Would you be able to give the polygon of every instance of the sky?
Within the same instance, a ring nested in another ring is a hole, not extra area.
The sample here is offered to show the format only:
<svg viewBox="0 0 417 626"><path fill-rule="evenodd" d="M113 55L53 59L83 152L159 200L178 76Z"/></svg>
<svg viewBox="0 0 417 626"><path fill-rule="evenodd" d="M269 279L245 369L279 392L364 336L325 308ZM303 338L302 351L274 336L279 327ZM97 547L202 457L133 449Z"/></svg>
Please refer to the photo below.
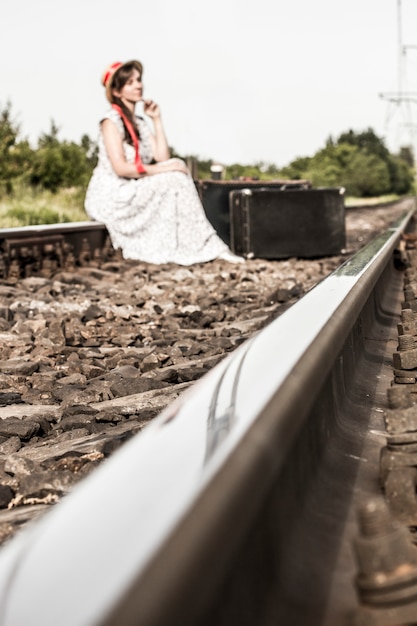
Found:
<svg viewBox="0 0 417 626"><path fill-rule="evenodd" d="M20 124L21 134L35 145L40 135L50 129L52 119L60 130L59 139L79 142L84 133L97 140L99 119L108 106L100 80L104 70L111 62L138 59L144 64L144 95L159 103L169 143L181 155L193 155L223 163L253 164L261 161L282 167L299 157L312 155L324 145L329 136L335 138L349 129L359 132L371 127L393 152L414 141L413 115L417 120L417 102L395 104L387 99L388 93L417 90L417 0L211 0L205 3L194 0L12 0L2 0L2 32L0 40L0 107L11 101L13 118Z"/></svg>

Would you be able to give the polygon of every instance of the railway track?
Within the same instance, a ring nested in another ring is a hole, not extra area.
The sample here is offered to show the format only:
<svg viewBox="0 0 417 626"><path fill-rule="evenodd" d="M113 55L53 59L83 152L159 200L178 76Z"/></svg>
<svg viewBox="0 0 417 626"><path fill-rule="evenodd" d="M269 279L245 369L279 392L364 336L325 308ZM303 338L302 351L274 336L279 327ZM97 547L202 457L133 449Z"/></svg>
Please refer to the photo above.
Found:
<svg viewBox="0 0 417 626"><path fill-rule="evenodd" d="M403 624L412 622L413 594L409 593L406 601L367 603L355 585L358 567L352 547L358 536L357 509L367 504L364 515L372 518L372 506L381 507L380 454L388 436L383 421L388 409L387 392L393 380L392 353L397 351L397 327L403 296L403 273L394 268L393 257L413 211L405 212L396 225L385 231L284 313L282 303L274 302L255 325L247 320L237 335L228 334L230 354L213 367L216 354L210 363L210 372L166 408L144 431L126 443L45 517L5 545L0 552L0 612L2 624L84 624L209 625L249 624ZM401 591L413 589L413 565L403 560L397 564L406 579L401 581ZM81 465L91 450L88 446L106 431L99 429L82 442L77 459ZM31 449L28 445L19 450L20 461L42 456L42 445ZM106 400L134 414L132 406L140 404L139 398ZM371 579L370 590L384 597L380 570ZM396 376L412 370L400 354ZM221 336L222 328L212 324L213 335L205 335L205 342ZM52 424L57 405L43 404L43 416L50 411ZM161 391L148 391L155 403ZM107 401L102 398L92 407L95 411ZM123 422L111 425L123 434ZM384 546L384 533L379 533L378 543Z"/></svg>

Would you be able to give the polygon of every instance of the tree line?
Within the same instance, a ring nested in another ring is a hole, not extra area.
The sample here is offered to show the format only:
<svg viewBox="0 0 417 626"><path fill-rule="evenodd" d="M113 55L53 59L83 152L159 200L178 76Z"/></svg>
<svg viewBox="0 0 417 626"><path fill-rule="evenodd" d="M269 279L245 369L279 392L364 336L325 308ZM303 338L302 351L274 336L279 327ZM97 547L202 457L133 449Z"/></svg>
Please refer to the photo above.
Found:
<svg viewBox="0 0 417 626"><path fill-rule="evenodd" d="M342 133L335 141L330 137L323 148L318 151L314 156L297 159L281 170L281 174L285 177L294 178L307 178L316 186L326 186L330 187L339 186L345 187L348 195L359 197L373 197L388 194L395 194L402 195L411 192L414 186L414 155L411 147L403 147L398 154L391 154L382 139L377 136L372 129L368 129L359 133L352 130Z"/></svg>
<svg viewBox="0 0 417 626"><path fill-rule="evenodd" d="M414 191L414 155L411 147L405 146L396 154L392 154L385 145L384 140L376 135L372 128L359 132L348 130L335 139L329 137L324 146L312 156L300 157L280 169L274 164L261 162L250 165L234 164L226 166L224 178L229 179L253 179L268 180L276 178L298 180L307 178L314 186L335 187L345 187L348 196L369 197L391 194L403 195ZM26 139L21 138L20 126L13 117L11 103L0 108L0 193L12 194L15 185L24 184L56 192L60 189L75 187L85 188L97 161L97 144L84 134L79 143L59 140L59 129L53 120L49 132L40 135L36 147L32 147ZM203 160L193 155L179 155L172 148L172 154L186 160L192 158L197 162L198 177L202 179L211 177L212 160Z"/></svg>
<svg viewBox="0 0 417 626"><path fill-rule="evenodd" d="M97 146L87 135L83 135L79 144L71 141L62 141L58 138L59 128L52 119L49 132L41 134L35 148L31 146L27 139L21 139L20 126L13 117L10 102L0 110L0 192L11 194L16 184L24 184L49 190L56 193L61 188L83 187L87 184L97 160Z"/></svg>

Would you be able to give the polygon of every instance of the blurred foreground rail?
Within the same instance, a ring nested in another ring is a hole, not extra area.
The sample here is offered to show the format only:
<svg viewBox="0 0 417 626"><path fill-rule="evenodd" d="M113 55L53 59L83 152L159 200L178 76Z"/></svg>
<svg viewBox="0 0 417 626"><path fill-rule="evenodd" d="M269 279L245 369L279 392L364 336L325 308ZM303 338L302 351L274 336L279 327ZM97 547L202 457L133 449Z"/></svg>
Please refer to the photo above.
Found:
<svg viewBox="0 0 417 626"><path fill-rule="evenodd" d="M122 624L171 625L337 624L361 618L354 580L358 570L351 545L357 535L356 508L372 496L381 496L379 484L379 453L386 439L383 416L393 375L392 354L397 348L396 328L403 298L402 272L394 267L402 234L412 216L411 210L393 227L379 236L285 312L285 303L273 298L268 283L263 316L255 323L250 315L245 323L212 318L203 332L188 328L207 341L229 339L232 353L219 363L149 424L139 437L132 438L47 515L11 540L0 552L0 615L2 624ZM18 480L20 469L30 477L30 462L41 459L43 473L60 463L81 468L94 461L91 447L109 428L110 415L102 415L105 403L124 408L128 420L138 412L139 398L115 397L117 381L95 371L96 393L106 388L114 397L93 402L89 385L55 392L44 405L31 404L42 429L48 429L48 410L58 444L77 436L76 429L58 430L63 421L78 417L79 425L93 424L76 454L48 453L40 435L33 446L25 444L3 461L3 473ZM160 374L164 367L149 368L149 346L167 349L161 324L158 339L150 332L129 339L122 358L132 357L135 364L117 363L119 377L129 367ZM244 269L216 268L228 282L232 273L240 282L253 271L278 278L280 265L253 262ZM73 324L71 339L65 333L57 355L49 344L49 364L43 352L42 368L35 373L52 376L47 367L61 354L71 355L81 350ZM94 352L95 364L121 349L115 343L105 346L99 332L104 315L96 333L87 333L90 345L81 349ZM155 399L169 384L171 364L159 378L161 386L150 392ZM196 319L211 309L208 301L183 313ZM4 406L12 414L21 407L21 423L29 422L27 403ZM375 622L391 624L371 605L364 608ZM89 422L69 409L76 406L91 407ZM32 498L45 506L41 499L60 490L46 489ZM50 323L42 341L30 351L47 345L52 333ZM126 428L127 423L117 419L110 429ZM59 277L55 276L55 297L59 297ZM135 268L132 278L146 277ZM186 275L177 276L184 289ZM251 294L261 286L252 283Z"/></svg>

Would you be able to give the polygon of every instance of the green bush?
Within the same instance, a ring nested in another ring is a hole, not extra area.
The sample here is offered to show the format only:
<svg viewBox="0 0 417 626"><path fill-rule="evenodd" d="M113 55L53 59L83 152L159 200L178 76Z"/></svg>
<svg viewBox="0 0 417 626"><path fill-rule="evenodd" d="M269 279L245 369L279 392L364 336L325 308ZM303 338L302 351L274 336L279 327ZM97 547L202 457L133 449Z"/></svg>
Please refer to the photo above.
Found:
<svg viewBox="0 0 417 626"><path fill-rule="evenodd" d="M391 191L399 195L408 193L412 190L414 182L414 178L412 169L408 163L403 157L390 155L388 161L388 165L390 173Z"/></svg>
<svg viewBox="0 0 417 626"><path fill-rule="evenodd" d="M53 192L57 191L61 188L86 185L92 173L92 167L83 148L75 143L64 142L60 143L54 143L40 147L36 152L34 158L30 181L32 185L40 186Z"/></svg>
<svg viewBox="0 0 417 626"><path fill-rule="evenodd" d="M367 153L363 151L358 151L352 158L343 172L341 181L348 195L359 197L367 197L380 196L389 193L391 189L389 171L387 163L376 155Z"/></svg>
<svg viewBox="0 0 417 626"><path fill-rule="evenodd" d="M12 115L11 108L11 104L7 103L0 111L0 193L12 194L14 188L14 184L17 180L25 178L30 170L34 153L27 140L19 140L20 128Z"/></svg>

